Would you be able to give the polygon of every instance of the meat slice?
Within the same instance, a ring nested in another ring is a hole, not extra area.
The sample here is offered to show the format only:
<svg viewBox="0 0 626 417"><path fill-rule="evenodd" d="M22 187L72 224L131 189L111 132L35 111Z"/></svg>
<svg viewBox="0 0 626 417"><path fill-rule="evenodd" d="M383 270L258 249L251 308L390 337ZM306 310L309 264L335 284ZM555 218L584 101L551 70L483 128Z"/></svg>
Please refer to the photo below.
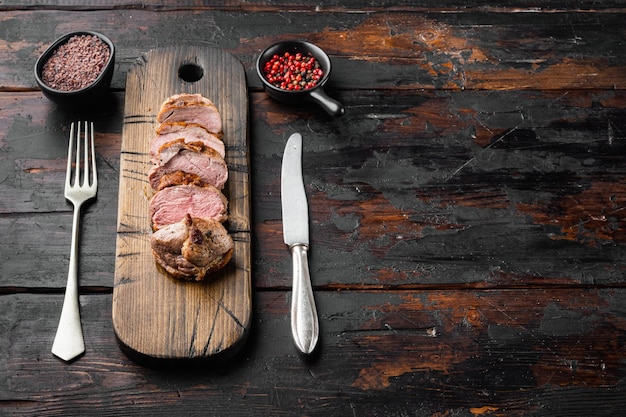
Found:
<svg viewBox="0 0 626 417"><path fill-rule="evenodd" d="M162 190L168 187L179 185L187 185L191 184L201 186L201 187L206 185L205 181L197 175L188 173L181 171L175 171L163 173L158 181L158 187L154 190L158 191Z"/></svg>
<svg viewBox="0 0 626 417"><path fill-rule="evenodd" d="M188 215L197 218L209 218L222 222L227 219L227 213L228 201L221 191L212 186L206 186L202 187L192 184L187 185L178 185L165 188L157 192L150 200L149 209L153 229L157 230L174 223L178 223Z"/></svg>
<svg viewBox="0 0 626 417"><path fill-rule="evenodd" d="M194 123L200 125L210 132L216 134L221 134L222 130L222 123L219 111L213 102L199 94L179 94L169 97L162 105L157 116L158 123L171 122L177 122Z"/></svg>
<svg viewBox="0 0 626 417"><path fill-rule="evenodd" d="M223 157L225 157L225 146L223 141L216 135L209 132L201 126L196 124L189 124L182 122L164 123L160 125L150 143L150 154L154 161L158 158L159 150L163 145L176 140L181 139L188 143L195 142L201 142L206 146L211 148L218 152Z"/></svg>
<svg viewBox="0 0 626 417"><path fill-rule="evenodd" d="M151 249L158 264L168 273L175 278L196 281L202 281L208 274L223 268L231 259L234 249L234 242L221 222L211 219L194 218L188 214L182 221L172 224L153 233L151 237Z"/></svg>
<svg viewBox="0 0 626 417"><path fill-rule="evenodd" d="M186 143L182 138L164 145L160 148L156 164L149 170L148 179L153 189L157 191L172 185L193 183L199 185L210 185L221 190L228 179L228 168L224 159L213 149L206 146L200 142ZM175 178L181 178L178 183Z"/></svg>

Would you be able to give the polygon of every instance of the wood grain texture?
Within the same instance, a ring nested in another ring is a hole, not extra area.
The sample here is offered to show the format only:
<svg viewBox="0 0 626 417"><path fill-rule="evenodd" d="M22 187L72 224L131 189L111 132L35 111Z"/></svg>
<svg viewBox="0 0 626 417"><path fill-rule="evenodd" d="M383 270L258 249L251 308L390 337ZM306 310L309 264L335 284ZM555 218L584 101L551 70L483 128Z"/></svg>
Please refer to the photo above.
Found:
<svg viewBox="0 0 626 417"><path fill-rule="evenodd" d="M279 197L280 160L286 139L294 130L305 133L304 173L311 199L312 267L317 290L368 288L480 286L502 288L530 285L623 285L626 265L624 204L626 117L623 90L543 91L408 91L370 90L334 92L348 106L348 113L339 120L330 120L315 106L293 109L269 99L265 93L251 92L251 176L255 288L260 290L290 287L289 260L283 241ZM0 241L4 270L0 272L0 285L27 288L61 288L66 278L67 250L70 240L71 208L61 196L65 172L65 128L76 115L63 113L37 93L5 93L0 95L0 140L8 158L0 165L1 227L10 238ZM113 278L121 138L123 93L114 93L115 110L96 114L96 148L101 182L98 199L86 209L81 258L83 289L112 287Z"/></svg>
<svg viewBox="0 0 626 417"><path fill-rule="evenodd" d="M235 58L219 49L187 46L151 50L128 74L120 165L119 199L115 279L113 294L113 325L117 336L125 351L147 359L206 359L229 354L242 343L248 331L251 311L251 281L247 125L247 91L243 69ZM153 193L147 180L147 173L151 165L148 149L156 127L156 116L162 101L176 93L199 93L213 101L221 112L229 176L224 192L229 201L229 218L227 227L235 243L233 258L227 266L201 283L180 281L172 278L157 268L150 247L151 230L148 209L149 200ZM193 80L184 74L192 69Z"/></svg>
<svg viewBox="0 0 626 417"><path fill-rule="evenodd" d="M197 44L219 47L238 57L245 67L250 88L260 88L261 84L254 73L254 62L262 50L275 42L287 39L304 39L315 43L327 51L333 62L333 75L328 86L332 89L457 90L497 90L626 89L626 50L623 46L625 11L624 6L612 8L607 3L595 4L596 12L586 12L579 1L576 7L542 13L533 5L487 5L483 8L439 6L413 12L380 8L367 12L348 12L337 9L276 11L243 7L241 11L198 9L192 11L168 7L159 11L151 10L147 3L126 12L109 9L87 12L75 10L9 11L2 13L0 23L8 29L0 35L0 89L36 89L32 64L54 39L78 27L88 27L110 37L118 50L112 88L123 89L127 70L141 53L156 47Z"/></svg>
<svg viewBox="0 0 626 417"><path fill-rule="evenodd" d="M626 407L626 94L625 6L623 1L445 0L215 1L171 0L155 3L119 0L8 1L0 4L0 232L0 332L0 416L257 416L471 417L516 416L619 417ZM247 341L234 359L217 365L154 369L129 360L119 348L112 321L119 182L126 173L120 169L127 73L141 55L154 48L191 44L217 47L237 57L248 76L252 279L252 313ZM99 198L85 209L80 261L81 305L87 352L69 366L49 353L62 303L70 236L71 208L62 198L68 125L79 117L94 120L100 184ZM305 136L303 167L310 207L312 248L310 262L321 331L318 354L306 359L298 355L290 335L291 264L282 236L280 201L280 161L286 140L296 130ZM68 112L49 102L37 89L31 72L36 59L54 38L78 27L90 27L114 39L118 53L111 95L101 108ZM330 119L317 106L289 107L266 97L254 72L254 60L266 45L291 37L312 40L328 50L334 67L327 93L347 105L345 117Z"/></svg>
<svg viewBox="0 0 626 417"><path fill-rule="evenodd" d="M56 327L56 317L47 313L61 307L62 294L13 294L3 296L0 306L0 329L10 336L0 341L0 413L9 416L192 416L403 416L437 417L448 414L458 416L565 416L570 417L619 416L626 405L623 354L626 342L626 289L558 289L378 291L325 291L315 295L321 317L321 350L315 358L303 360L292 343L289 328L289 296L285 290L254 292L253 332L237 359L221 366L153 370L130 361L119 351L111 326L111 294L83 295L85 335L89 346L81 360L69 366L44 352ZM16 324L13 312L20 311L20 319Z"/></svg>

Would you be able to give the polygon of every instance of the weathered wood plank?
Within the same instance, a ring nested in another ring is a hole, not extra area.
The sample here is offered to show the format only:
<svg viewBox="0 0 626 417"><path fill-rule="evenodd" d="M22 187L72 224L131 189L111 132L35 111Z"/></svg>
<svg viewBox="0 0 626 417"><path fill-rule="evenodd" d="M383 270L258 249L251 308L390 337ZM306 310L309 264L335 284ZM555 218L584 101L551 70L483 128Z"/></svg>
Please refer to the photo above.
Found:
<svg viewBox="0 0 626 417"><path fill-rule="evenodd" d="M361 13L330 11L265 12L259 11L237 13L199 9L190 20L188 10L151 11L142 9L124 13L118 10L76 11L8 11L0 14L0 20L6 29L0 36L0 90L36 88L32 70L37 57L56 38L79 27L86 27L107 34L117 46L117 53L113 87L123 89L126 71L143 52L158 46L198 44L220 47L238 57L245 65L250 86L259 89L260 84L254 71L254 62L264 48L279 40L301 38L317 43L329 53L334 63L331 85L344 89L390 88L395 89L481 89L500 90L523 89L626 89L626 53L621 36L626 9L619 9L604 13L557 12L553 13L522 13L507 11L469 11L464 8L442 12L430 11L411 13L390 11ZM121 18L126 24L118 25Z"/></svg>
<svg viewBox="0 0 626 417"><path fill-rule="evenodd" d="M359 91L334 93L348 108L343 119L329 119L317 107L288 108L260 93L251 94L252 213L255 287L290 287L289 260L282 239L279 186L280 160L287 136L295 130L304 133L304 170L312 217L311 262L315 286L429 286L458 284L475 286L564 285L615 284L624 283L626 231L625 133L624 93L619 91L525 92L502 91L420 92ZM67 271L63 246L69 244L71 209L61 196L65 171L64 126L79 115L65 115L36 93L0 94L0 125L1 129L0 208L3 234L18 237L0 242L5 267L0 274L1 285L21 287L63 287ZM111 286L117 201L121 115L104 112L95 117L98 163L102 180L98 200L86 209L82 247L83 265L89 265L81 282L88 286ZM44 267L29 280L27 263L35 259ZM59 130L48 132L49 126L58 126Z"/></svg>
<svg viewBox="0 0 626 417"><path fill-rule="evenodd" d="M7 336L0 343L0 411L6 415L97 415L106 414L143 415L177 415L210 414L235 416L254 415L433 415L445 411L459 415L500 415L558 415L567 416L618 415L626 404L623 357L626 340L626 290L519 289L514 291L370 291L316 292L321 327L320 354L306 361L297 354L289 332L289 292L255 292L254 331L244 351L230 363L219 368L164 370L144 368L128 360L117 347L110 321L111 295L81 296L87 354L69 366L54 358L49 352L63 296L59 295L14 294L0 296L0 327Z"/></svg>
<svg viewBox="0 0 626 417"><path fill-rule="evenodd" d="M68 112L53 105L39 93L10 93L0 95L0 226L2 233L11 239L1 239L0 250L3 267L0 276L0 286L27 288L41 287L45 288L64 287L67 275L72 218L71 206L63 197L69 127L72 121L88 118L94 122L98 170L100 183L97 200L85 206L83 211L80 253L80 286L112 286L117 208L119 158L121 135L121 107L116 105L92 111Z"/></svg>
<svg viewBox="0 0 626 417"><path fill-rule="evenodd" d="M286 115L281 106L257 95L252 118L268 119L255 124L254 166L264 168L254 172L255 203L263 212L255 220L257 236L281 236L280 207L274 204L279 176L281 148L290 132L301 131L304 136L304 171L312 214L311 257L315 285L332 285L336 282L368 285L439 285L452 282L473 285L560 285L623 282L625 236L624 137L623 111L615 106L622 94L609 98L602 94L517 92L512 98L509 92L484 92L404 94L359 91L355 104L347 94L340 98L348 105L345 118L320 124L306 111ZM275 284L277 279L272 273L283 264L278 237L273 250L258 266L261 286L265 275ZM608 113L601 117L589 108Z"/></svg>
<svg viewBox="0 0 626 417"><path fill-rule="evenodd" d="M200 10L267 11L283 12L290 11L338 11L362 12L386 10L419 12L425 10L505 10L516 13L525 12L552 12L562 10L573 10L572 3L566 0L527 1L507 0L485 2L480 0L467 1L459 0L450 0L440 1L435 4L430 0L333 0L322 3L304 0L298 1L289 0L255 1L223 0L211 1L210 5L194 0L167 0L156 3L148 2L139 2L135 0L93 0L87 1L65 0L47 1L43 3L37 0L10 0L1 2L0 10L71 10L132 9L163 10L179 10L196 11ZM582 11L600 11L623 8L623 3L618 0L604 1L600 3L594 0L577 0L574 9Z"/></svg>

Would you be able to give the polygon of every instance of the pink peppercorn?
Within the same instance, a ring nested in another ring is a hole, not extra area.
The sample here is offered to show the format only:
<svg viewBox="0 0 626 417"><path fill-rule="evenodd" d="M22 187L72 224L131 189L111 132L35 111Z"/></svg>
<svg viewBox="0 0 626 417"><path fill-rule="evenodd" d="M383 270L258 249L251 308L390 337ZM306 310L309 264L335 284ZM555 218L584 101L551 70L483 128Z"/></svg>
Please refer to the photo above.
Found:
<svg viewBox="0 0 626 417"><path fill-rule="evenodd" d="M286 52L281 55L276 54L265 64L263 69L267 81L276 87L284 90L293 91L306 90L315 87L324 74L324 73L317 59L310 54L304 55L300 53L293 54Z"/></svg>

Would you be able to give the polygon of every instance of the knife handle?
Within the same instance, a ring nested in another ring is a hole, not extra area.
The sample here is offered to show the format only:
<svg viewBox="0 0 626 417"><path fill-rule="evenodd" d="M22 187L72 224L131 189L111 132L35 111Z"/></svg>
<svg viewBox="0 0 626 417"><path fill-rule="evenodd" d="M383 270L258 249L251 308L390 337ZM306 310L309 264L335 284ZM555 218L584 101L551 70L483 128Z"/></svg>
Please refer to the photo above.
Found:
<svg viewBox="0 0 626 417"><path fill-rule="evenodd" d="M294 341L298 349L305 354L309 354L313 352L317 343L319 334L319 329L318 318L312 288L308 264L308 247L303 244L290 245L290 250L292 254L293 268L293 280L291 314L291 325Z"/></svg>

